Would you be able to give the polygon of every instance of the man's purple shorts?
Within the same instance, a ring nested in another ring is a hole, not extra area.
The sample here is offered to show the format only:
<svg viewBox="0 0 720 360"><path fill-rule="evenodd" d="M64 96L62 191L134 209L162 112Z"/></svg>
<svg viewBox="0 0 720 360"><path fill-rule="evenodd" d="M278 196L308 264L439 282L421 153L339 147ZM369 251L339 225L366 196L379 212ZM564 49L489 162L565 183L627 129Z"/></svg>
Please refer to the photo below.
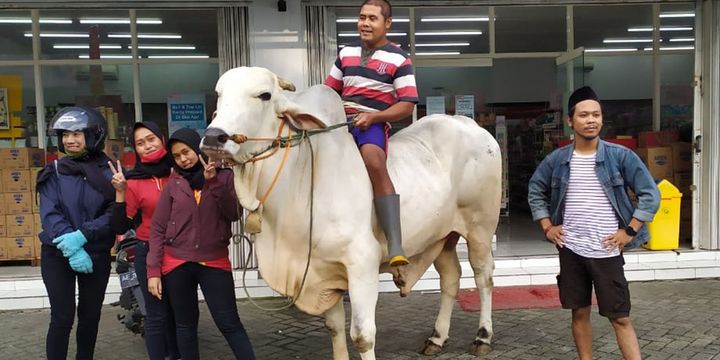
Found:
<svg viewBox="0 0 720 360"><path fill-rule="evenodd" d="M378 146L387 154L388 127L386 123L377 123L372 125L367 129L363 131L355 127L350 127L350 131L359 149L362 145L369 144L373 144ZM349 122L353 117L348 117Z"/></svg>

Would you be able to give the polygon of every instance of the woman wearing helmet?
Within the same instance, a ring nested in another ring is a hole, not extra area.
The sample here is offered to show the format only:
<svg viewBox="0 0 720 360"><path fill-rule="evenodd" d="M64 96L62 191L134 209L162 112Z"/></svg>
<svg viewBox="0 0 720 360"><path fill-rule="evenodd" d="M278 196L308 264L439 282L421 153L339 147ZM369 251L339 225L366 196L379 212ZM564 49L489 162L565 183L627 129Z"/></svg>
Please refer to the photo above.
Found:
<svg viewBox="0 0 720 360"><path fill-rule="evenodd" d="M69 339L75 316L75 283L78 282L77 329L77 359L92 359L94 351L101 311L110 271L110 250L114 243L114 235L110 226L111 213L115 198L115 192L110 182L112 174L108 166L109 159L103 151L107 127L105 119L98 111L88 107L68 107L60 110L53 120L52 129L58 137L58 149L67 156L48 165L38 174L37 189L40 199L40 211L43 231L39 235L42 245L41 274L50 300L51 316L46 342L47 359L66 359Z"/></svg>
<svg viewBox="0 0 720 360"><path fill-rule="evenodd" d="M133 169L124 174L119 162L116 167L110 163L113 174L112 184L116 190L115 197L116 204L114 208L111 225L116 234L123 234L131 228L135 228L138 241L136 247L135 267L143 296L147 313L144 325L144 336L148 358L152 360L164 360L167 354L170 359L180 359L176 338L175 321L167 299L158 299L148 293L146 260L149 249L150 227L157 202L171 172L173 160L166 148L166 140L157 124L147 121L135 123L130 140L135 149L136 165Z"/></svg>

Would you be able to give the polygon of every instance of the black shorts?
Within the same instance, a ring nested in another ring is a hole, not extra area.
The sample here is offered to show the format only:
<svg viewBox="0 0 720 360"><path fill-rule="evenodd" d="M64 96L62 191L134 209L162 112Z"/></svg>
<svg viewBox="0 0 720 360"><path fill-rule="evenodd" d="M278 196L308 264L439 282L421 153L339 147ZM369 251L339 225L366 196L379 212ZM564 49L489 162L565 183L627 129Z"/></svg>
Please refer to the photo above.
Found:
<svg viewBox="0 0 720 360"><path fill-rule="evenodd" d="M625 278L623 269L624 259L622 255L608 258L587 258L576 254L564 247L559 250L560 270L557 280L562 307L566 309L576 309L592 305L592 287L594 286L600 315L612 319L628 317L631 306L628 284Z"/></svg>

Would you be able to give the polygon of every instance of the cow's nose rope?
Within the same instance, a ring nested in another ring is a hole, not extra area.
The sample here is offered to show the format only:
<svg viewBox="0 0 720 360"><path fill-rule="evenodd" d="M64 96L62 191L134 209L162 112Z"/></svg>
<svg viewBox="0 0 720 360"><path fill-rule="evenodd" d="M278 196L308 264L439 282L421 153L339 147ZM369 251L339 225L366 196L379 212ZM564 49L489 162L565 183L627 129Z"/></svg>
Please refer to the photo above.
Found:
<svg viewBox="0 0 720 360"><path fill-rule="evenodd" d="M242 225L241 231L243 235L251 244L248 256L243 267L242 284L247 298L256 308L266 311L281 311L289 308L293 306L299 298L304 288L308 273L311 260L312 247L314 201L314 152L311 141L306 137L304 137L310 147L311 165L310 188L310 214L308 240L308 251L306 265L298 292L296 297L292 298L287 304L276 308L267 308L260 305L254 301L247 288L245 280L247 268L251 260L252 260L254 245L251 240L244 235L244 225ZM286 146L285 158L290 147L291 146ZM238 202L238 211L240 211L240 206ZM279 173L279 169L276 174L276 178ZM272 180L274 185L276 179ZM265 194L269 194L268 190Z"/></svg>

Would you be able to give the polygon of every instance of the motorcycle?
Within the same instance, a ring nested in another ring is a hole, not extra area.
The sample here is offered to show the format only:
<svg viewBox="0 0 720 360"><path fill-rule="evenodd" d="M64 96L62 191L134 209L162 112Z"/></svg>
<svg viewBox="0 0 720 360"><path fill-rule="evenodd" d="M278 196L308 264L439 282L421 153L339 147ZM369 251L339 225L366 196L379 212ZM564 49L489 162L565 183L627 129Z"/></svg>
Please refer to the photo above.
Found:
<svg viewBox="0 0 720 360"><path fill-rule="evenodd" d="M111 304L114 306L119 306L126 311L117 315L117 319L128 329L132 332L144 336L144 319L146 315L145 301L139 283L134 264L135 256L135 246L138 241L135 237L134 231L130 230L117 245L116 262L116 271L120 283L121 291L119 301Z"/></svg>

